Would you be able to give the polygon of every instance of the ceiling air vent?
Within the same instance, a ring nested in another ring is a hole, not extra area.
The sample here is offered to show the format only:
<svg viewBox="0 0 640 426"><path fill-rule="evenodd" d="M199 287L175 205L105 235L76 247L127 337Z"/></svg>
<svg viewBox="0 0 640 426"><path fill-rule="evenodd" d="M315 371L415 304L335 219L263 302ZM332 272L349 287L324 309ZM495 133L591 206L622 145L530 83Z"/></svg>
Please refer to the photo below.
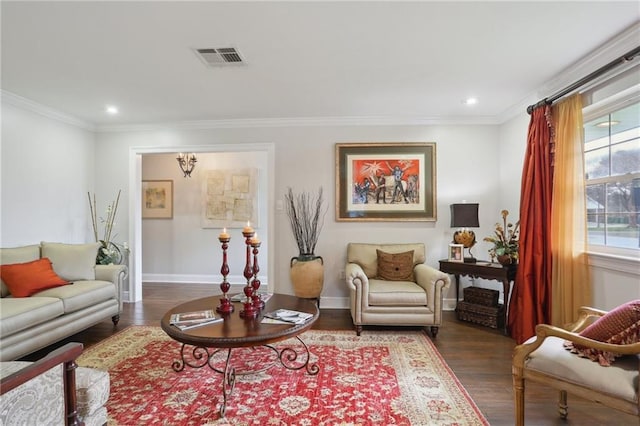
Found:
<svg viewBox="0 0 640 426"><path fill-rule="evenodd" d="M239 65L244 64L243 59L238 51L235 48L230 47L226 48L216 48L196 49L198 56L209 66Z"/></svg>

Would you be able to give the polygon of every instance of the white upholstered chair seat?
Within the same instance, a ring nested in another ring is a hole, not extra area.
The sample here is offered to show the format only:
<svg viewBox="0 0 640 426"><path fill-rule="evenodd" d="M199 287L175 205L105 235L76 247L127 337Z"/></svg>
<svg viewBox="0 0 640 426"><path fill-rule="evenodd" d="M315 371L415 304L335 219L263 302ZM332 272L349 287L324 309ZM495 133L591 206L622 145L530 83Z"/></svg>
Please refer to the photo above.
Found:
<svg viewBox="0 0 640 426"><path fill-rule="evenodd" d="M423 288L413 282L405 281L388 281L376 279L369 279L369 293L368 300L370 305L375 306L427 306L427 296Z"/></svg>
<svg viewBox="0 0 640 426"><path fill-rule="evenodd" d="M594 389L598 389L602 392L614 397L624 399L633 403L637 403L638 375L638 356L632 355L619 358L609 367L601 367L598 363L586 358L582 358L564 348L564 339L552 336L546 338L540 347L532 353L526 362L526 368L532 371L549 374L576 385ZM528 342L532 341L536 338L531 338Z"/></svg>
<svg viewBox="0 0 640 426"><path fill-rule="evenodd" d="M516 426L524 426L525 396L525 383L531 381L557 389L559 393L558 411L562 418L566 418L568 414L567 394L569 393L639 417L640 421L640 402L638 397L640 364L640 343L618 344L600 342L580 335L585 328L608 312L587 307L583 307L579 310L577 322L565 329L546 324L536 325L536 335L514 349L512 368ZM565 348L565 342L595 350L612 352L621 355L608 366L601 365L596 361L581 357Z"/></svg>

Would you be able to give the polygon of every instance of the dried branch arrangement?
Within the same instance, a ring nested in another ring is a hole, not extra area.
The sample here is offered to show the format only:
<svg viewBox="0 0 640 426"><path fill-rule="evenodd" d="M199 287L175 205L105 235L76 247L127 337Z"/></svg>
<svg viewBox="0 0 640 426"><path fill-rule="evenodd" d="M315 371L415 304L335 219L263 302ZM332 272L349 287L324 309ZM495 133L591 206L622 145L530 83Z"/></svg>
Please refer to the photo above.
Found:
<svg viewBox="0 0 640 426"><path fill-rule="evenodd" d="M285 194L286 210L299 251L300 255L310 255L315 253L315 249L320 232L322 228L326 211L323 207L324 200L322 187L320 187L317 196L313 196L308 192L302 192L298 194L294 194L292 189L288 188L287 194Z"/></svg>

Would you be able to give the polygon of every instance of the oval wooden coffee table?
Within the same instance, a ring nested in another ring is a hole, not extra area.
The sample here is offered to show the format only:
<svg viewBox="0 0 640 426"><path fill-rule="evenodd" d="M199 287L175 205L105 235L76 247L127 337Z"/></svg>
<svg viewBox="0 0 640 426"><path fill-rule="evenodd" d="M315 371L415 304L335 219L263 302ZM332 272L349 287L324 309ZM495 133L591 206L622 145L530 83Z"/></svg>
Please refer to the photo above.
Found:
<svg viewBox="0 0 640 426"><path fill-rule="evenodd" d="M234 312L222 315L223 321L182 331L169 323L172 314L210 309L214 309L218 306L221 295L198 299L177 306L168 311L161 320L161 327L170 337L181 343L180 358L171 365L176 372L182 371L185 367L200 368L207 366L214 371L223 375L222 386L223 401L220 408L220 415L224 417L228 398L233 392L236 376L264 371L277 361L286 368L292 370L305 369L308 375L319 374L318 364L310 362L310 351L299 335L310 328L319 316L319 310L313 301L282 294L273 294L256 318L244 318L239 315L243 308L243 303L234 303ZM233 349L263 347L268 349L272 356L270 360L257 368L244 371L237 371L232 360ZM287 309L309 313L314 316L303 324L262 324L263 314L277 309ZM295 337L302 346L302 350L292 346L278 348L271 344Z"/></svg>

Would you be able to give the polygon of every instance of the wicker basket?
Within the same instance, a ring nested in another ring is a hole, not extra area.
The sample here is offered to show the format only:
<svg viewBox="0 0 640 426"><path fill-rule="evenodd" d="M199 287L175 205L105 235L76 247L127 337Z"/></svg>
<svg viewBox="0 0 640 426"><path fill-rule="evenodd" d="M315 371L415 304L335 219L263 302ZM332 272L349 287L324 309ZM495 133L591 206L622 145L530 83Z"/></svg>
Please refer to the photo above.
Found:
<svg viewBox="0 0 640 426"><path fill-rule="evenodd" d="M499 291L477 287L467 287L463 289L464 295L464 301L469 303L486 306L494 307L498 306Z"/></svg>
<svg viewBox="0 0 640 426"><path fill-rule="evenodd" d="M504 327L504 306L500 305L493 307L470 303L465 301L458 302L457 311L457 316L459 320L475 323L496 329Z"/></svg>

